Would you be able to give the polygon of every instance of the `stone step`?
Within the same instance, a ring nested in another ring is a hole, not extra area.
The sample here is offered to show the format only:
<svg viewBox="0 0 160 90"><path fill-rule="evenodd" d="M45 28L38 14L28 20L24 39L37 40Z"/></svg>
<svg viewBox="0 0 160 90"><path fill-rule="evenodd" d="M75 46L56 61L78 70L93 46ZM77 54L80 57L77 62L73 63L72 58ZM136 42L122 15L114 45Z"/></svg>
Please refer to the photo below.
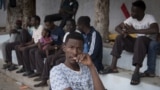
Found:
<svg viewBox="0 0 160 90"><path fill-rule="evenodd" d="M47 87L37 87L39 88L36 87L35 89L34 84L40 83L39 82L35 82L32 80L36 78L30 78L22 76L22 74L17 74L15 69L15 71L11 71L11 72L7 70L2 69L2 67L4 63L1 59L0 62L0 72L6 75L15 80L21 84L23 84L33 89L34 90L49 90L49 86ZM18 70L18 69L17 68L17 70Z"/></svg>
<svg viewBox="0 0 160 90"><path fill-rule="evenodd" d="M100 75L100 77L105 87L109 90L160 90L160 77L148 78L141 78L141 83L138 85L130 85L131 77L132 75L132 71L122 70L124 69L119 69L119 73L110 74L104 75Z"/></svg>
<svg viewBox="0 0 160 90"><path fill-rule="evenodd" d="M133 71L134 69L134 67L132 65L132 60L133 54L125 51L124 50L121 57L118 61L118 65L117 66L124 69ZM110 65L111 63L112 55L111 57L110 53L112 49L113 48L109 48L105 47L103 49L103 64L106 65ZM2 57L1 50L2 46L1 48L1 43L2 43L8 39L9 39L9 35L5 34L7 35L0 35L0 59L4 59ZM160 55L157 56L156 65L156 75L159 76L160 76L160 68L159 70L160 66ZM147 63L146 65L147 58L145 57L143 64L143 66L140 71L142 72L147 69ZM12 53L13 63L17 64L17 60L16 56L15 51L11 51L14 53Z"/></svg>
<svg viewBox="0 0 160 90"><path fill-rule="evenodd" d="M151 78L143 78L141 84L137 86L134 86L130 85L130 82L131 74L134 69L134 67L132 65L132 58L133 54L124 51L122 54L122 56L118 62L118 67L119 67L126 70L121 70L120 73L116 74L100 75L101 78L104 84L107 89L112 90L119 90L117 89L124 90L152 90L150 89L156 90L160 90L160 81L159 77ZM27 85L35 90L48 90L48 87L44 88L35 88L32 86L36 83L32 81L34 80L33 79L29 79L26 77L24 77L20 74L16 74L15 71L11 72L4 70L0 69L0 71L20 82L25 83L23 84ZM112 56L110 54L111 48L108 48L104 47L103 50L103 64L106 65L110 65ZM156 74L158 76L160 76L160 56L157 57ZM7 35L1 35L0 38L0 43L1 43L8 39L9 36ZM14 64L17 64L16 56L14 50L12 54ZM146 62L146 58L145 58L141 72L143 72L147 67ZM0 61L0 67L2 67L2 65L3 61L1 60ZM0 60L1 58L2 60L2 55L0 50ZM127 71L127 70L131 70L132 71Z"/></svg>
<svg viewBox="0 0 160 90"><path fill-rule="evenodd" d="M130 80L132 73L132 71L122 70L124 69L119 69L119 73L103 75L100 75L100 77L106 89L107 88L109 90L153 90L151 89L156 90L160 90L160 77L148 78L143 78L142 77L141 82L140 84L135 86L131 85L130 84ZM0 70L1 73L3 73L8 76L12 78L18 82L28 86L34 90L49 90L49 86L47 87L42 87L36 88L32 85L39 83L40 82L34 82L33 79L35 78L30 78L22 76L22 74L17 74L16 71L13 71L11 72L7 70L1 69ZM0 67L1 68L4 62L1 59L0 62Z"/></svg>
<svg viewBox="0 0 160 90"><path fill-rule="evenodd" d="M121 57L122 58L119 58L117 65L119 67L126 70L130 70L133 71L135 67L132 66L132 61L133 53L128 53L130 52L123 51ZM103 64L106 65L110 65L112 60L112 55L111 57L110 53L112 49L113 48L108 48L104 47L103 50ZM156 65L156 75L159 76L160 76L160 55L157 56ZM144 72L147 68L147 57L145 57L143 64L143 66L140 70L140 72Z"/></svg>

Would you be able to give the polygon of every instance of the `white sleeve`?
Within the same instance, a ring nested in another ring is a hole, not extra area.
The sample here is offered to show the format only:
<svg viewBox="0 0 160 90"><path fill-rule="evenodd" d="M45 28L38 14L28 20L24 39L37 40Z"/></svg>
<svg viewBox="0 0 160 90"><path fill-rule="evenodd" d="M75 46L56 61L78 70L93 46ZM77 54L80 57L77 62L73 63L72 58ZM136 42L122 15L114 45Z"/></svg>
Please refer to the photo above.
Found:
<svg viewBox="0 0 160 90"><path fill-rule="evenodd" d="M67 79L60 69L53 68L50 72L50 80L51 90L64 90L66 88L70 87L70 86Z"/></svg>
<svg viewBox="0 0 160 90"><path fill-rule="evenodd" d="M69 32L68 32L64 35L63 40L63 44L65 42L67 35L68 37Z"/></svg>
<svg viewBox="0 0 160 90"><path fill-rule="evenodd" d="M96 34L95 30L92 34L91 46L90 46L88 54L91 55L93 54L95 48L96 38Z"/></svg>
<svg viewBox="0 0 160 90"><path fill-rule="evenodd" d="M125 24L132 25L132 23L131 23L133 19L134 18L130 17L124 21Z"/></svg>
<svg viewBox="0 0 160 90"><path fill-rule="evenodd" d="M152 15L149 15L149 16L148 20L149 18L148 22L149 20L149 25L155 23L157 23L155 19Z"/></svg>

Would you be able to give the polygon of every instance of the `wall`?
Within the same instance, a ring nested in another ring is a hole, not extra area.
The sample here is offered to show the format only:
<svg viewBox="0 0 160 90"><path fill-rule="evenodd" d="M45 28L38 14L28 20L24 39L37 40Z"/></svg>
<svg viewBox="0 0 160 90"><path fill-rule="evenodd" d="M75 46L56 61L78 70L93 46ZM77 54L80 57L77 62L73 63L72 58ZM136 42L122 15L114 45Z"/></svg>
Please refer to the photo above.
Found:
<svg viewBox="0 0 160 90"><path fill-rule="evenodd" d="M110 20L109 31L111 32L115 32L114 29L116 26L117 25L122 22L122 21L126 19L125 18L120 8L123 2L124 4L124 1L130 13L130 11L131 5L134 0L110 0L110 14L109 12L110 18L109 16ZM60 3L61 0L37 0L37 4L36 7L37 15L40 15L41 18L44 19L44 16L48 14L52 14L57 13L59 9ZM79 3L79 7L76 17L76 21L78 17L83 15L87 15L91 17L91 25L94 25L95 15L95 0L77 0ZM144 0L146 4L147 8L146 13L149 13L154 15L160 25L160 17L159 19L160 14L159 10L160 0L151 1L149 0Z"/></svg>
<svg viewBox="0 0 160 90"><path fill-rule="evenodd" d="M133 0L110 0L110 21L109 30L110 32L114 32L114 29L116 25L117 25L124 20L125 20L125 18L122 12L121 11L120 7L123 2L125 2L126 5L129 11L130 11L132 1L135 1ZM59 9L60 3L61 0L37 0L36 7L36 11L37 15L39 15L41 17L42 21L43 24L43 20L45 15L57 13ZM95 0L77 0L79 3L79 7L76 18L76 21L78 17L83 15L87 15L91 17L91 25L94 25L95 15ZM155 1L148 0L144 0L146 4L147 8L146 13L149 13L154 15L160 25L160 17L159 19L160 14L159 10L160 0L153 0ZM7 17L6 11L4 12L1 8L0 13L0 19L1 17L0 23L0 27L4 27L6 23L6 15Z"/></svg>
<svg viewBox="0 0 160 90"><path fill-rule="evenodd" d="M45 15L57 13L59 11L60 3L61 0L37 0L36 7L36 11L37 15L38 15L41 17L42 21L43 24L43 20L45 16ZM80 16L85 15L89 16L93 19L92 20L91 22L93 26L94 22L94 0L78 0L79 4L79 8L77 12L76 19Z"/></svg>
<svg viewBox="0 0 160 90"><path fill-rule="evenodd" d="M7 18L7 12L2 9L0 9L0 27L5 27Z"/></svg>

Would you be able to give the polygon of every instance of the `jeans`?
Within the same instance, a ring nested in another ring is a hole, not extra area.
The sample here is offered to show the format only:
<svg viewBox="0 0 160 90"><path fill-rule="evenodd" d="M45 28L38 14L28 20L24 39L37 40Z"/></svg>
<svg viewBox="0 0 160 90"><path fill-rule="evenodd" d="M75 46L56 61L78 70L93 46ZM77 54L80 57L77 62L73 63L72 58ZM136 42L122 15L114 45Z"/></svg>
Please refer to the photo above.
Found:
<svg viewBox="0 0 160 90"><path fill-rule="evenodd" d="M156 61L156 57L158 52L159 49L160 51L160 42L155 41L151 41L148 49L147 62L148 67L147 72L155 74Z"/></svg>

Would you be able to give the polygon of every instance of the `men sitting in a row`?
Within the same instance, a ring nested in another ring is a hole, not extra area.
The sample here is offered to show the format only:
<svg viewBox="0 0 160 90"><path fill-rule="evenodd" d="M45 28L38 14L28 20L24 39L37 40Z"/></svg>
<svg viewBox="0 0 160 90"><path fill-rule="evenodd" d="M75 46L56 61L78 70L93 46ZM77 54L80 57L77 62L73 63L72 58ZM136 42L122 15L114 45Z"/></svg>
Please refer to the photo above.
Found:
<svg viewBox="0 0 160 90"><path fill-rule="evenodd" d="M48 55L53 54L57 51L57 49L61 47L64 34L64 30L60 27L56 26L53 21L52 22L49 16L46 16L44 21L45 23L46 29L49 30L51 39L52 39L52 41L51 45L46 46L44 49L45 50L42 50L38 48L35 50L33 51L35 52L30 53L30 57L31 63L32 66L30 67L35 67L31 69L33 70L36 69L37 71L38 72L31 74L33 75L28 76L31 77L40 76L42 73L42 71L44 67L44 58L48 57L47 56L46 51L48 52Z"/></svg>
<svg viewBox="0 0 160 90"><path fill-rule="evenodd" d="M100 35L94 28L90 26L90 18L87 16L81 16L78 20L78 26L83 36L86 41L84 42L85 44L84 43L84 48L83 52L86 53L88 53L91 57L95 66L96 67L98 72L101 70L103 70L102 59L102 40ZM61 49L54 55L52 55L48 57L45 63L45 67L44 65L42 76L40 78L36 78L35 81L43 80L40 83L35 85L35 87L44 86L48 85L47 84L47 81L49 77L49 72L51 68L52 67L60 63L63 63L65 59L65 57L64 53L62 49ZM74 32L75 30L75 21L73 20L68 20L66 26L71 28L68 28L70 32ZM65 39L64 37L64 41L65 43ZM86 33L86 34L84 33L85 31ZM69 34L67 33L66 33L67 35Z"/></svg>
<svg viewBox="0 0 160 90"><path fill-rule="evenodd" d="M25 76L32 74L33 72L30 66L30 60L29 56L30 58L29 53L30 53L34 52L34 48L35 50L38 46L38 41L41 37L41 33L43 29L44 29L42 25L40 25L40 17L38 16L33 16L31 19L31 24L33 25L32 29L33 31L32 39L31 41L26 43L19 46L18 45L16 51L17 53L15 54L19 55L20 58L17 58L19 62L22 62L22 64L25 70L25 73L22 75Z"/></svg>
<svg viewBox="0 0 160 90"><path fill-rule="evenodd" d="M45 24L46 28L45 30L41 24L40 26L40 18L37 16L33 16L31 19L31 27L30 29L34 32L30 36L32 35L32 40L29 41L29 42L21 44L15 47L16 49L17 58L19 63L18 64L24 66L16 73L19 73L26 72L22 75L31 77L40 76L40 78L36 79L34 81L41 80L43 81L34 87L45 86L47 85L47 81L49 78L49 72L52 65L52 67L60 63L63 63L65 59L65 56L63 51L61 47L64 34L64 30L60 27L56 26L50 17L51 16L46 16L45 19ZM102 59L102 40L100 35L94 28L90 26L90 18L87 16L81 16L78 20L78 29L80 30L79 33L81 33L83 36L85 40L84 48L83 52L88 53L91 57L96 67L98 72L101 70L103 70ZM75 22L74 20L68 20L67 23L66 28L67 26L69 32L74 32L76 27ZM55 54L54 55L56 49L61 49ZM44 65L44 59L46 57L47 59ZM29 34L29 32L28 30L24 30L28 32L24 32ZM47 43L44 45L45 41ZM65 37L68 35L67 33ZM65 43L65 39L64 37L64 41ZM43 43L43 45L41 44L39 43ZM48 57L45 56L49 55ZM36 72L33 71L36 70Z"/></svg>
<svg viewBox="0 0 160 90"><path fill-rule="evenodd" d="M52 67L60 63L61 62L64 62L64 58L65 56L63 51L61 47L60 47L59 51L56 52L58 53L53 54L48 57L47 58L45 62L44 67L42 70L43 70L41 76L39 76L39 77L34 79L34 81L42 81L39 83L34 85L35 87L46 86L47 86L47 81L49 78L49 72ZM69 20L67 20L66 25L66 31L65 29L66 33L63 39L63 44L65 40L64 41L65 37L69 34L67 33L74 32L76 28L75 20L71 19ZM56 62L57 61L58 61L60 62Z"/></svg>

